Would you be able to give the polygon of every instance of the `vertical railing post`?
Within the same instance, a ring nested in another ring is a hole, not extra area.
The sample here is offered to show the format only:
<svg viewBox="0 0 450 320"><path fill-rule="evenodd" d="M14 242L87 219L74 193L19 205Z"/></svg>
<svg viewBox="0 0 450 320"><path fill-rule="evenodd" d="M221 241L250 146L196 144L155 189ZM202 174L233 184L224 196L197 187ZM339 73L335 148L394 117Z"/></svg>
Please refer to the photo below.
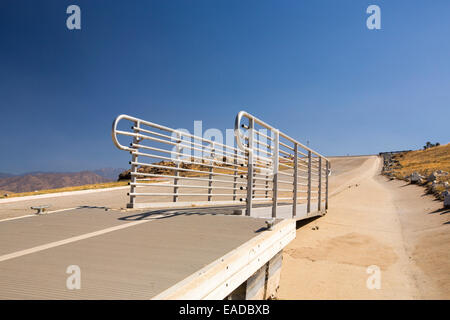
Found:
<svg viewBox="0 0 450 320"><path fill-rule="evenodd" d="M328 188L329 190L328 182L329 182L328 180L330 168L329 162L327 159L326 164L326 187L325 204L325 210L329 209L328 208Z"/></svg>
<svg viewBox="0 0 450 320"><path fill-rule="evenodd" d="M269 176L270 168L270 163L266 163L265 166L266 171L265 180L266 178L265 185L265 198L267 199L269 196L269 182L270 174ZM270 145L266 150L268 149L272 151ZM265 141L268 143L269 145L269 141Z"/></svg>
<svg viewBox="0 0 450 320"><path fill-rule="evenodd" d="M254 169L258 167L258 162L260 154L259 150L258 152L259 147L258 143L259 143L258 135L254 133L253 138L253 145L254 145L256 150L253 154L254 165L253 168L253 174L252 193L252 199L256 198L255 197L255 193L256 183L257 177L256 179L257 170ZM255 123L253 123L254 128L255 127ZM252 129L255 130L255 128Z"/></svg>
<svg viewBox="0 0 450 320"><path fill-rule="evenodd" d="M233 186L233 201L236 201L237 186L238 170L237 154L237 150L238 149L234 150L234 162L233 160L234 165L234 169Z"/></svg>
<svg viewBox="0 0 450 320"><path fill-rule="evenodd" d="M297 214L297 202L298 174L298 145L296 142L294 145L294 171L293 176L294 174L293 191L293 208L292 217L295 218Z"/></svg>
<svg viewBox="0 0 450 320"><path fill-rule="evenodd" d="M321 202L322 196L321 198L322 192L322 159L323 158L319 157L319 162L318 167L319 165L318 173L319 171L318 184L318 211L321 212Z"/></svg>
<svg viewBox="0 0 450 320"><path fill-rule="evenodd" d="M211 201L212 199L212 183L213 173L213 169L215 154L215 146L214 141L211 145L212 150L211 151L211 166L209 169L208 186L208 201Z"/></svg>
<svg viewBox="0 0 450 320"><path fill-rule="evenodd" d="M270 176L269 175L270 165L268 162L265 167L266 167L267 173L265 177L266 181L265 182L265 198L268 198L269 188L269 180Z"/></svg>
<svg viewBox="0 0 450 320"><path fill-rule="evenodd" d="M176 133L176 144L177 142L176 149L176 168L179 169L180 167L180 154L182 150L181 143L181 137L180 133ZM177 202L178 200L178 191L179 187L177 186L179 181L179 179L178 178L174 178L174 189L173 194L174 192L173 198L173 202ZM179 170L175 170L174 176L177 177L179 176Z"/></svg>
<svg viewBox="0 0 450 320"><path fill-rule="evenodd" d="M273 160L272 159L273 165L273 195L272 214L272 218L276 218L277 214L277 210L278 188L278 181L279 159L279 131L276 129L273 130L274 134L274 148L272 156Z"/></svg>
<svg viewBox="0 0 450 320"><path fill-rule="evenodd" d="M134 195L136 188L135 184L137 180L137 178L136 174L138 171L138 165L134 164L134 163L138 162L138 155L136 155L132 150L131 153L132 157L131 161L130 182L130 191L129 195L130 197L128 205L127 203L127 208L134 208L135 204L135 200L136 196ZM140 123L139 121L134 121L134 127L133 131L136 135L137 134L139 133ZM139 137L135 136L133 138L133 144L138 144L139 142ZM139 148L132 147L135 148L137 152Z"/></svg>
<svg viewBox="0 0 450 320"><path fill-rule="evenodd" d="M249 118L248 135L248 165L247 184L247 188L246 211L246 215L249 216L251 215L251 211L253 198L253 191L254 169L253 165L254 161L253 149L254 143L254 122L253 118Z"/></svg>
<svg viewBox="0 0 450 320"><path fill-rule="evenodd" d="M312 163L311 165L312 160L312 156L311 151L308 151L308 181L307 200L307 213L310 213L311 209L311 175Z"/></svg>

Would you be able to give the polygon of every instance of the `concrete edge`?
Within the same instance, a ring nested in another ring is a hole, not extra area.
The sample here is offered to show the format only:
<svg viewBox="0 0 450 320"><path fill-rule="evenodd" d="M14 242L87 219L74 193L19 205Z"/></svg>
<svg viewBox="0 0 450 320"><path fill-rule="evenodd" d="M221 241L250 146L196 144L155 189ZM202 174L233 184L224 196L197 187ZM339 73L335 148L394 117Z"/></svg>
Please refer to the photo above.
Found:
<svg viewBox="0 0 450 320"><path fill-rule="evenodd" d="M164 202L142 203L135 203L133 208L129 208L129 210L136 209L144 209L167 208L187 208L204 207L208 206L227 205L245 205L245 202L239 201L227 200L222 201L192 201L170 202ZM266 203L266 201L262 201L260 202L254 202L257 203Z"/></svg>
<svg viewBox="0 0 450 320"><path fill-rule="evenodd" d="M128 189L131 187L127 185L128 186L113 187L109 188L89 189L85 190L71 191L52 193L36 195L17 197L10 198L0 199L0 204L31 200L57 197L79 195L100 192L112 191L117 190ZM149 184L152 186L157 186L161 184L166 184L170 181L163 181L165 182L160 182Z"/></svg>
<svg viewBox="0 0 450 320"><path fill-rule="evenodd" d="M296 234L295 220L287 219L278 223L274 226L272 231L265 231L218 259L159 294L152 298L154 300L167 300L190 299L197 300L208 299L223 299L236 289L252 275L286 246L295 238Z"/></svg>
<svg viewBox="0 0 450 320"><path fill-rule="evenodd" d="M316 208L308 213L307 210L307 204L303 203L297 203L297 211L296 218L292 217L293 205L291 204L285 205L281 205L277 206L277 219L293 219L298 220L307 219L315 216L322 215L326 213L325 206L326 201L322 200L321 211L318 210L318 203L316 202L311 203L311 207ZM256 218L261 218L268 219L272 218L272 206L268 207L260 207L252 208L252 212L251 217ZM236 214L245 215L246 209L236 209Z"/></svg>

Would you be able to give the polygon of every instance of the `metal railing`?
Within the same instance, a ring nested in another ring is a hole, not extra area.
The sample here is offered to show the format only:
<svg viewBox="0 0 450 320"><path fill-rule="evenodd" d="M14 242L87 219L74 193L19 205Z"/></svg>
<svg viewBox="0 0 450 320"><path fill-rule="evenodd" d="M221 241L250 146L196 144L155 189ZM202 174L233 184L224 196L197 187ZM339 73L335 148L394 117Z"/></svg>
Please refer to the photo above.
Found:
<svg viewBox="0 0 450 320"><path fill-rule="evenodd" d="M237 148L178 130L126 115L119 115L113 123L112 134L113 142L119 149L129 151L131 155L130 185L129 200L127 207L132 208L168 205L170 203L178 202L182 205L217 203L239 203L244 193L240 187L246 184L245 178L241 176L247 172L243 170L244 165L248 160L244 153ZM122 145L119 141L118 136L126 136L132 139L129 146ZM155 185L150 183L162 178L165 184L158 183L157 189L167 188L167 192L155 192ZM127 120L132 125L126 130L118 130L119 122ZM152 199L148 202L136 202L137 198ZM149 160L159 160L156 163Z"/></svg>
<svg viewBox="0 0 450 320"><path fill-rule="evenodd" d="M328 178L330 170L329 160L325 157L263 121L244 111L240 111L236 117L235 124L235 136L237 144L241 150L245 152L248 158L247 165L246 214L250 216L253 201L259 199L258 191L263 191L266 199L269 193L272 200L272 217L276 218L280 202L292 204L292 218L297 217L297 203L306 203L306 214L313 210L312 205L316 201L318 213L328 209ZM266 183L264 189L254 187L260 182ZM245 118L248 123L241 123Z"/></svg>
<svg viewBox="0 0 450 320"><path fill-rule="evenodd" d="M237 204L246 203L246 215L251 215L253 203L270 203L272 208L272 217L277 217L277 208L283 204L292 204L292 216L297 217L297 203L306 203L308 213L313 210L313 204L317 201L317 211L321 212L328 207L328 173L330 168L328 159L246 112L242 111L236 116L235 129L236 147L193 135L188 132L171 128L126 115L119 115L112 124L112 139L117 148L130 152L131 158L129 202L126 207L133 208L200 205ZM119 143L119 136L127 137L131 140L128 146ZM247 124L241 122L245 117ZM118 129L122 124L125 129Z"/></svg>

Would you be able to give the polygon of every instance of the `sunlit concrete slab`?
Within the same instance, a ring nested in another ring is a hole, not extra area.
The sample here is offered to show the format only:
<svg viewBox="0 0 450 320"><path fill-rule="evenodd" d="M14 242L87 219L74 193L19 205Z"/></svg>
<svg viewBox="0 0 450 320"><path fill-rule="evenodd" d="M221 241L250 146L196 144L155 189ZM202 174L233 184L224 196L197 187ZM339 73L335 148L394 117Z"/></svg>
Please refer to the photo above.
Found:
<svg viewBox="0 0 450 320"><path fill-rule="evenodd" d="M175 284L253 238L266 231L264 220L239 216L189 212L189 213L174 212L163 214L113 212L87 208L58 214L20 219L6 222L0 225L6 233L2 239L0 247L0 299L149 299ZM67 278L71 275L66 273L67 268L72 265L80 266L81 274L81 290L69 290L66 285ZM15 238L6 239L17 231Z"/></svg>

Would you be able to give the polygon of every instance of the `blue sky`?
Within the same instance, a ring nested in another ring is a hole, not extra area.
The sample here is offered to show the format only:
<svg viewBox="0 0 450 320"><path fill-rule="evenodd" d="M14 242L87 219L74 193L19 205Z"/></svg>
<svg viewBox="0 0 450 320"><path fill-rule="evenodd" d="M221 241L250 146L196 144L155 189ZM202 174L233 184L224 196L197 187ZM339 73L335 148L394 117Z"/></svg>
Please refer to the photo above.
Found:
<svg viewBox="0 0 450 320"><path fill-rule="evenodd" d="M359 1L355 0L263 1L230 0L154 1L59 0L47 1L2 0L0 4L0 151L0 172L19 173L30 171L74 171L107 167L127 167L129 155L113 146L110 136L111 123L118 114L124 113L172 127L193 130L193 120L203 120L203 128L232 128L236 112L243 109L278 127L300 141L310 140L310 146L326 155L369 154L391 150L420 148L427 141L449 143L450 97L450 1ZM66 28L66 9L72 3L81 7L82 29L74 32ZM381 30L367 30L365 10L372 3L381 7Z"/></svg>

